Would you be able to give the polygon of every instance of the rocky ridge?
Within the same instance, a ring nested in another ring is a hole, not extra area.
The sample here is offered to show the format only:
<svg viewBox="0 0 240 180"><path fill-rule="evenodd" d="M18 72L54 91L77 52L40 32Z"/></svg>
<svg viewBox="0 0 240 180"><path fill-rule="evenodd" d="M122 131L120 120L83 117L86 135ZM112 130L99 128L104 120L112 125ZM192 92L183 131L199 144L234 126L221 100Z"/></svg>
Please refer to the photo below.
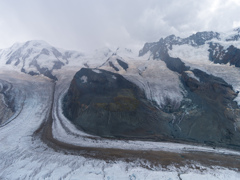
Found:
<svg viewBox="0 0 240 180"><path fill-rule="evenodd" d="M165 113L157 110L146 98L143 91L120 75L118 74L102 70L82 68L79 72L77 72L72 81L68 92L63 101L64 105L63 109L66 116L79 128L89 133L107 137L137 137L146 138L151 135L161 136L162 132L158 130L159 119L164 119Z"/></svg>

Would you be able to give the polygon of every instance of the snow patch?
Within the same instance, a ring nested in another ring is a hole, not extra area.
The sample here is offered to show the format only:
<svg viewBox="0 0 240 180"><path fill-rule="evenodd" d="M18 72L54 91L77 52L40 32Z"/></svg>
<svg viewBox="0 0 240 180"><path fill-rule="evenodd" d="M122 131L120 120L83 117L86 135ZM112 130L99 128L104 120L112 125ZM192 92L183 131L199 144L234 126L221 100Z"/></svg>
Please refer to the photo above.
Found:
<svg viewBox="0 0 240 180"><path fill-rule="evenodd" d="M200 81L200 79L194 75L195 74L191 71L185 71L186 74L190 77L198 81L199 83Z"/></svg>
<svg viewBox="0 0 240 180"><path fill-rule="evenodd" d="M99 74L99 73L103 73L98 69L92 69L92 71Z"/></svg>
<svg viewBox="0 0 240 180"><path fill-rule="evenodd" d="M87 83L88 77L87 76L83 76L80 78L82 83Z"/></svg>

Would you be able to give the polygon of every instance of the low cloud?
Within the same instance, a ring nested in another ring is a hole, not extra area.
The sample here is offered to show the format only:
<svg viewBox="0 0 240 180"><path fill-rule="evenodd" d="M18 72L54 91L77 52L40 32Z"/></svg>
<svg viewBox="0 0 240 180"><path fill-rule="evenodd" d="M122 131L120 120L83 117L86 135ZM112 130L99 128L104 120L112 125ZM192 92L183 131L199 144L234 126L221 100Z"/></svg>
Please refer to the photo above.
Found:
<svg viewBox="0 0 240 180"><path fill-rule="evenodd" d="M4 48L9 46L15 42L22 42L33 39L39 39L44 40L55 46L67 49L72 49L80 51L88 51L105 46L114 48L119 46L130 47L140 47L146 42L159 40L160 38L171 34L175 34L179 36L186 36L198 31L210 30L217 31L225 31L240 25L238 16L240 5L239 1L235 0L224 1L222 0L215 0L211 1L205 0L200 1L186 0L176 1L178 0L151 0L147 1L143 0L135 0L131 1L123 0L119 1L103 0L92 0L86 1L82 0L56 1L38 0L32 1L24 0L20 1L8 0L10 1L0 2L0 35L1 37L0 48Z"/></svg>

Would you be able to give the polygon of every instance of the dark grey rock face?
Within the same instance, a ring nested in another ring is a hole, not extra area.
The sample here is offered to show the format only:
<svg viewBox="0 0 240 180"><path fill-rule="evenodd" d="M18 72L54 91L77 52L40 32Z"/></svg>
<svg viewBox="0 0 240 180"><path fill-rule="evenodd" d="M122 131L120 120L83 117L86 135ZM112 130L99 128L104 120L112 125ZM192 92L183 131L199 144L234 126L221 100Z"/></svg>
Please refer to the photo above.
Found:
<svg viewBox="0 0 240 180"><path fill-rule="evenodd" d="M224 64L230 63L230 65L233 65L237 67L240 67L240 49L237 48L232 45L227 48L227 50L224 49L220 44L216 43L210 43L209 50L209 59L215 63Z"/></svg>
<svg viewBox="0 0 240 180"><path fill-rule="evenodd" d="M191 70L178 58L169 57L168 50L172 48L172 45L179 45L187 43L189 44L189 41L194 40L192 46L197 45L201 45L205 43L203 39L208 40L212 38L218 38L219 33L205 32L203 33L198 33L187 38L183 39L170 36L157 42L151 43L146 43L143 48L139 53L140 56L150 51L154 59L164 61L169 69L180 74L180 79L183 84L185 89L188 93L182 103L182 105L178 111L172 113L173 117L172 121L172 135L177 139L188 140L196 142L235 148L235 147L240 148L240 135L239 130L236 130L235 123L240 116L240 110L236 102L233 101L237 94L233 91L232 87L220 78L214 76L197 69ZM231 45L226 51L218 44L209 43L210 59L211 60L216 63L229 63L238 67L239 55L238 50ZM187 74L192 72L199 80L195 79Z"/></svg>
<svg viewBox="0 0 240 180"><path fill-rule="evenodd" d="M100 74L94 70L84 68L77 72L72 81L69 89L63 101L63 108L65 116L79 128L89 133L105 137L132 138L142 139L179 141L192 142L232 148L240 149L240 132L234 128L234 119L240 115L240 111L237 105L233 100L237 95L228 84L221 79L205 73L199 70L193 70L192 72L200 81L187 75L189 71L181 71L181 80L188 94L183 101L179 109L172 110L170 106L163 109L159 109L146 99L143 92L135 85L125 79L120 75L102 70Z"/></svg>
<svg viewBox="0 0 240 180"><path fill-rule="evenodd" d="M79 128L93 134L108 137L132 137L147 138L157 136L162 137L166 132L170 133L166 116L168 116L164 112L160 111L147 100L143 92L134 84L128 81L120 75L102 70L98 73L91 69L82 68L79 72L77 72L72 81L69 89L64 99L64 114Z"/></svg>
<svg viewBox="0 0 240 180"><path fill-rule="evenodd" d="M238 94L234 92L232 86L228 84L222 79L206 73L200 70L196 69L191 70L180 58L174 58L168 55L168 51L174 45L179 45L188 44L195 47L200 46L213 39L219 39L220 35L214 32L200 32L183 39L172 35L153 43L146 43L143 48L139 53L139 57L150 52L154 60L163 60L169 69L179 74L179 79L182 83L186 92L187 92L179 108L172 108L170 103L161 109L157 107L146 99L142 91L119 75L104 71L97 73L90 69L82 69L76 74L64 99L64 113L77 127L91 133L106 137L136 138L141 139L181 141L192 142L224 147L240 149L240 131L235 125L240 116L240 110L237 104L234 100ZM238 67L239 61L238 49L232 46L225 51L220 45L209 43L209 47L210 55L209 59L215 63L229 63ZM118 64L125 70L129 67L125 64L118 60Z"/></svg>
<svg viewBox="0 0 240 180"><path fill-rule="evenodd" d="M115 66L114 65L110 60L109 64L111 68L112 67L115 71L119 71L119 69Z"/></svg>
<svg viewBox="0 0 240 180"><path fill-rule="evenodd" d="M189 92L186 98L191 100L191 103L195 105L195 109L191 112L191 110L187 113L189 114L183 122L182 127L185 128L181 130L186 133L180 133L180 137L186 135L189 137L196 139L200 142L215 145L230 147L234 148L235 146L240 148L240 135L239 130L236 130L234 123L236 119L239 115L240 110L236 102L233 101L237 94L233 91L232 87L225 82L220 78L215 77L199 70L196 69L192 71L195 76L199 78L199 81L195 79L190 77L184 72L181 77L186 89Z"/></svg>
<svg viewBox="0 0 240 180"><path fill-rule="evenodd" d="M14 93L12 91L12 85L6 81L0 80L0 125L4 123L13 115L16 110L14 100Z"/></svg>
<svg viewBox="0 0 240 180"><path fill-rule="evenodd" d="M128 68L128 64L123 61L119 59L117 59L118 64L126 71Z"/></svg>
<svg viewBox="0 0 240 180"><path fill-rule="evenodd" d="M14 113L10 107L9 109L8 105L7 107L3 99L3 96L0 92L0 125L6 122Z"/></svg>
<svg viewBox="0 0 240 180"><path fill-rule="evenodd" d="M204 31L206 32L199 32L190 36L186 38L184 38L176 37L175 35L171 35L163 39L162 37L158 42L146 43L143 48L139 53L139 56L143 56L145 54L149 51L151 51L153 54L154 58L157 58L160 54L156 52L160 51L167 51L167 49L172 49L172 46L175 45L181 45L188 44L195 47L195 46L199 46L205 44L206 42L215 38L215 39L219 39L220 34L219 33L210 31L208 32Z"/></svg>

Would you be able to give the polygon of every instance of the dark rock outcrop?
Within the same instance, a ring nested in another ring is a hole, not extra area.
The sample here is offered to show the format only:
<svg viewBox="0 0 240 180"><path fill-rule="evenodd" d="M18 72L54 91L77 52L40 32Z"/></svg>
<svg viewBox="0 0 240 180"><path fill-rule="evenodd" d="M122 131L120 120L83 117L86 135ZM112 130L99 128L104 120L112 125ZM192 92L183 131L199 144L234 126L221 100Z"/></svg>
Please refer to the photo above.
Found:
<svg viewBox="0 0 240 180"><path fill-rule="evenodd" d="M238 129L234 125L235 119L240 116L240 111L237 105L233 100L237 95L233 90L231 86L221 79L205 73L199 70L185 71L181 71L181 80L185 88L188 92L179 109L174 110L169 107L160 109L147 100L143 92L137 86L123 78L121 75L102 70L100 73L94 70L83 68L74 76L69 89L63 101L63 108L65 116L79 128L89 133L105 137L132 138L142 139L180 141L200 143L216 146L235 148L240 149L240 134ZM194 76L188 76L190 72Z"/></svg>
<svg viewBox="0 0 240 180"><path fill-rule="evenodd" d="M110 60L109 64L111 68L112 67L115 71L119 71L119 69L115 66L114 65Z"/></svg>
<svg viewBox="0 0 240 180"><path fill-rule="evenodd" d="M164 50L165 51L168 49L172 49L172 46L175 45L181 45L188 44L195 47L198 46L205 44L206 42L215 38L215 39L219 39L220 34L216 32L208 31L210 32L205 31L203 32L199 32L190 36L186 38L184 38L176 37L175 35L171 35L163 39L162 37L158 42L146 43L143 48L139 53L139 56L143 56L145 54L149 51L151 51L154 57L156 57L156 53L160 50Z"/></svg>
<svg viewBox="0 0 240 180"><path fill-rule="evenodd" d="M187 92L179 108L172 108L171 103L167 103L167 105L161 109L156 107L153 103L148 101L140 89L119 75L109 72L101 70L101 73L97 73L90 69L81 69L74 77L65 98L63 107L65 115L79 128L91 133L106 137L136 138L141 139L182 141L198 143L231 148L240 149L240 128L235 124L239 122L240 114L240 110L237 104L234 100L238 94L234 92L232 86L228 84L222 79L206 73L200 70L196 69L191 70L180 58L174 58L168 55L168 51L175 45L179 45L188 44L195 47L208 43L207 41L220 38L220 34L213 32L200 32L183 39L172 35L153 43L146 43L143 48L139 53L139 57L150 51L153 59L164 61L169 69L179 74L179 79L182 83L185 90ZM226 51L223 47L209 43L210 59L216 63L229 63L238 67L239 61L238 50L231 45ZM118 64L124 69L128 66L117 59ZM116 67L112 63L112 67L117 71Z"/></svg>
<svg viewBox="0 0 240 180"><path fill-rule="evenodd" d="M119 65L126 71L128 68L128 64L125 62L119 59L116 59Z"/></svg>
<svg viewBox="0 0 240 180"><path fill-rule="evenodd" d="M215 63L224 64L230 63L230 65L233 65L237 67L240 67L240 49L237 48L232 45L230 46L226 49L224 49L224 47L217 43L210 43L209 48L209 59Z"/></svg>
<svg viewBox="0 0 240 180"><path fill-rule="evenodd" d="M213 39L217 39L220 40L220 35L219 33L210 31L211 32L199 32L190 36L186 38L184 38L176 37L175 35L171 35L165 38L161 38L158 42L146 43L145 44L143 48L139 51L139 56L143 56L145 54L150 51L152 55L153 59L160 59L166 62L167 66L169 66L170 61L173 60L178 64L179 64L179 62L178 58L173 58L168 55L168 50L170 49L171 50L173 45L182 45L187 44L196 47L203 45L207 43L209 47L208 52L209 50L209 60L215 63L221 64L225 64L230 63L230 65L233 65L237 67L240 67L240 49L237 48L232 45L230 46L226 49L221 45L219 43L207 42ZM231 37L231 38L225 40L228 41L238 41L240 38L239 29L236 29L236 34Z"/></svg>
<svg viewBox="0 0 240 180"><path fill-rule="evenodd" d="M195 108L186 111L187 114L181 124L182 129L179 135L185 138L189 138L198 139L199 142L208 144L213 145L235 148L236 147L240 148L240 132L235 128L234 124L236 120L239 116L240 110L238 107L237 103L233 101L237 94L233 91L232 86L229 85L220 78L209 75L199 70L196 69L191 72L200 80L195 79L190 76L185 72L182 73L182 81L185 86L188 93L186 99L189 99L194 106L195 104Z"/></svg>
<svg viewBox="0 0 240 180"><path fill-rule="evenodd" d="M0 125L4 123L13 115L16 110L15 103L14 104L15 99L14 98L14 94L12 89L12 85L6 81L0 80Z"/></svg>
<svg viewBox="0 0 240 180"><path fill-rule="evenodd" d="M78 72L77 72L72 81L69 89L64 99L64 105L63 107L65 116L71 120L77 127L89 133L95 134L106 137L130 137L147 138L157 136L161 138L165 133L170 134L170 130L168 126L168 122L166 116L170 116L159 110L146 99L143 91L139 89L136 85L128 81L123 77L121 75L102 70L100 73L90 69L83 68Z"/></svg>

